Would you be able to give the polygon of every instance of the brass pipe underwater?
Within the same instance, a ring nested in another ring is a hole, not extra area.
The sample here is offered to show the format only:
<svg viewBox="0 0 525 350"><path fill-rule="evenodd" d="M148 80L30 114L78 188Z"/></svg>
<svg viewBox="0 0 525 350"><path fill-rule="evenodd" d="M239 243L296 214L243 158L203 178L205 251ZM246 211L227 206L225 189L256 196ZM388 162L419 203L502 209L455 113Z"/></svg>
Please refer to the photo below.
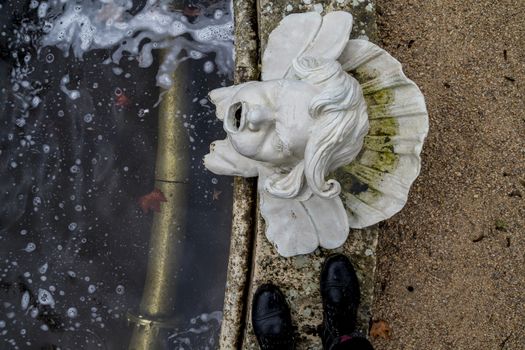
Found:
<svg viewBox="0 0 525 350"><path fill-rule="evenodd" d="M166 348L166 332L173 324L175 301L175 282L177 273L181 266L179 246L183 239L186 229L187 200L189 188L188 179L190 150L188 136L183 123L182 116L176 112L184 105L184 78L182 70L178 70L174 85L165 93L159 109L158 124L158 138L155 177L155 188L161 190L167 201L161 204L159 212L154 214L150 240L147 270L142 299L140 305L138 315L129 314L129 321L135 324L128 350L154 350Z"/></svg>

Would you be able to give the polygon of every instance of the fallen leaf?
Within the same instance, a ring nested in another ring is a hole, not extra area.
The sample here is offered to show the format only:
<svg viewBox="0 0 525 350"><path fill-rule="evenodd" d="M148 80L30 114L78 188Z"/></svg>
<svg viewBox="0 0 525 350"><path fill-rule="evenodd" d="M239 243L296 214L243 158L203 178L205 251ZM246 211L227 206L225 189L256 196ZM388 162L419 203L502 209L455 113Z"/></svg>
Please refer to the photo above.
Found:
<svg viewBox="0 0 525 350"><path fill-rule="evenodd" d="M380 337L384 339L390 339L392 330L390 326L386 321L382 320L378 320L373 322L370 330L370 336L374 338L376 338Z"/></svg>
<svg viewBox="0 0 525 350"><path fill-rule="evenodd" d="M139 198L138 202L143 212L143 213L147 213L151 210L156 212L160 212L160 202L168 202L161 190L156 187L153 191Z"/></svg>
<svg viewBox="0 0 525 350"><path fill-rule="evenodd" d="M212 200L219 200L219 197L222 192L223 191L219 191L214 189L213 192L212 196Z"/></svg>
<svg viewBox="0 0 525 350"><path fill-rule="evenodd" d="M195 5L191 4L187 5L186 5L183 10L183 14L190 17L195 17L200 15L201 13L201 8Z"/></svg>
<svg viewBox="0 0 525 350"><path fill-rule="evenodd" d="M129 106L131 101L130 100L124 93L122 93L115 98L115 102L114 102L116 106L122 108L127 107Z"/></svg>

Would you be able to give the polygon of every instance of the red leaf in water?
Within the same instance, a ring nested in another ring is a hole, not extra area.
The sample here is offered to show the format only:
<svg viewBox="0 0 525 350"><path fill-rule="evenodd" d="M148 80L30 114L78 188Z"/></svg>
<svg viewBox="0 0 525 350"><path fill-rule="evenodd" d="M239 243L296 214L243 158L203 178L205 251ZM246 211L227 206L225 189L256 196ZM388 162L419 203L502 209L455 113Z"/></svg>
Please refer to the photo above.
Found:
<svg viewBox="0 0 525 350"><path fill-rule="evenodd" d="M166 198L160 189L156 188L153 191L139 198L138 201L143 213L147 213L151 210L156 212L160 212L160 202L167 202Z"/></svg>
<svg viewBox="0 0 525 350"><path fill-rule="evenodd" d="M188 5L186 5L183 10L183 14L190 17L195 17L200 15L201 13L201 9L199 6L190 4Z"/></svg>
<svg viewBox="0 0 525 350"><path fill-rule="evenodd" d="M215 189L214 188L212 196L212 200L219 200L219 196L221 195L222 191L219 191Z"/></svg>
<svg viewBox="0 0 525 350"><path fill-rule="evenodd" d="M125 107L129 106L130 102L129 98L123 93L122 93L115 98L115 105L119 107Z"/></svg>

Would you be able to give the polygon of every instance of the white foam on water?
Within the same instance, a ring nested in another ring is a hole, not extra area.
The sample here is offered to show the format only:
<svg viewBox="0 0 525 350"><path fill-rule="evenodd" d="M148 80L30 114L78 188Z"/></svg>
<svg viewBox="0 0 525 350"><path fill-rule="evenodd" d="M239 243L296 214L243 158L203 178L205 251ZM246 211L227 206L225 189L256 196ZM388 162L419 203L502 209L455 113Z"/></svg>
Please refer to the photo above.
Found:
<svg viewBox="0 0 525 350"><path fill-rule="evenodd" d="M59 47L67 57L71 50L76 58L82 59L83 55L91 50L116 48L110 60L105 62L118 64L124 55L135 58L141 67L149 67L153 62L152 49L166 49L157 77L157 85L168 89L173 83L171 77L178 65L186 59L200 59L208 53L215 53L215 63L220 74L231 74L233 65L231 54L233 50L233 21L231 16L225 16L223 10L216 10L211 18L202 16L197 23L192 23L180 12L174 11L163 1L149 0L141 11L134 15L129 12L133 7L133 1L96 0L88 1L59 3L49 7L45 33L42 39L42 45ZM73 91L68 92L63 88L70 98L77 97ZM192 40L182 37L183 33L191 36Z"/></svg>
<svg viewBox="0 0 525 350"><path fill-rule="evenodd" d="M79 98L81 93L77 90L72 90L68 89L66 85L70 83L70 79L69 74L66 74L66 75L62 77L60 84L60 88L71 100L75 100Z"/></svg>
<svg viewBox="0 0 525 350"><path fill-rule="evenodd" d="M215 348L215 340L218 335L222 321L223 313L220 311L215 311L210 313L204 313L191 319L189 328L182 330L178 330L169 335L168 340L169 338L171 345L178 346L177 349L192 349L198 347L204 349L211 349ZM204 341L206 345L203 344Z"/></svg>

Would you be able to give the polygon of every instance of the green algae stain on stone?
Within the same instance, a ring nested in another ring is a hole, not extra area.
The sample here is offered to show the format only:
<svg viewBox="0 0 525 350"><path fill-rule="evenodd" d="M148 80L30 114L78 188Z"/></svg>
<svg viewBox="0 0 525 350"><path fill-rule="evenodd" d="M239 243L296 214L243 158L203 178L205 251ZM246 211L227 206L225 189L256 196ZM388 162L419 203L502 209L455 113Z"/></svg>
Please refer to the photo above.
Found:
<svg viewBox="0 0 525 350"><path fill-rule="evenodd" d="M369 185L361 180L355 175L351 171L351 164L344 166L335 171L334 175L338 180L341 184L342 192L350 193L356 195L365 192L369 190Z"/></svg>
<svg viewBox="0 0 525 350"><path fill-rule="evenodd" d="M399 125L396 119L389 114L389 108L393 105L395 100L393 90L389 88L384 88L376 91L373 85L370 85L367 90L362 91L368 107L367 111L370 122L370 129L368 135L379 136L393 136L398 134ZM361 67L352 71L351 73L361 85L376 80L379 76L379 72L367 70L365 68Z"/></svg>
<svg viewBox="0 0 525 350"><path fill-rule="evenodd" d="M343 204L348 200L352 200L350 194L358 198L365 203L371 203L381 194L374 188L373 183L380 180L380 178L371 178L368 176L362 176L352 163L338 169L335 173L335 175L341 185L341 194L343 198Z"/></svg>
<svg viewBox="0 0 525 350"><path fill-rule="evenodd" d="M347 204L348 201L355 201L355 197L366 203L374 202L376 198L381 194L373 188L365 181L353 174L352 167L350 163L349 165L344 166L335 171L334 175L341 184L341 195L344 207L347 211L351 212L351 210Z"/></svg>
<svg viewBox="0 0 525 350"><path fill-rule="evenodd" d="M388 118L374 119L369 121L370 127L368 135L373 136L393 136L398 135L399 126L397 120L394 118L390 117Z"/></svg>
<svg viewBox="0 0 525 350"><path fill-rule="evenodd" d="M371 71L366 69L362 67L360 67L348 72L349 73L362 85L363 84L374 79L380 75L377 71Z"/></svg>
<svg viewBox="0 0 525 350"><path fill-rule="evenodd" d="M384 173L393 173L396 168L398 164L399 159L399 155L391 152L378 152L371 150L367 150L365 149L362 153L360 159L351 163L354 167L353 169L360 167L364 167L368 168L373 169L381 173L381 178Z"/></svg>
<svg viewBox="0 0 525 350"><path fill-rule="evenodd" d="M399 162L399 155L395 154L394 145L391 138L399 134L399 122L388 112L395 101L394 92L390 88L375 89L373 82L377 80L381 73L361 67L349 72L361 85L368 83L367 88L362 90L368 107L367 109L370 127L369 131L364 141L363 149L352 163L338 169L333 175L341 183L343 201L352 200L352 195L365 203L373 204L382 194L377 189L385 174L394 172Z"/></svg>
<svg viewBox="0 0 525 350"><path fill-rule="evenodd" d="M394 146L391 141L391 137L389 136L366 136L364 142L364 148L380 152L389 152L393 153L394 151Z"/></svg>
<svg viewBox="0 0 525 350"><path fill-rule="evenodd" d="M384 88L375 92L366 93L366 91L363 92L366 100L369 106L382 106L386 108L394 102L394 98L392 90L388 88Z"/></svg>

